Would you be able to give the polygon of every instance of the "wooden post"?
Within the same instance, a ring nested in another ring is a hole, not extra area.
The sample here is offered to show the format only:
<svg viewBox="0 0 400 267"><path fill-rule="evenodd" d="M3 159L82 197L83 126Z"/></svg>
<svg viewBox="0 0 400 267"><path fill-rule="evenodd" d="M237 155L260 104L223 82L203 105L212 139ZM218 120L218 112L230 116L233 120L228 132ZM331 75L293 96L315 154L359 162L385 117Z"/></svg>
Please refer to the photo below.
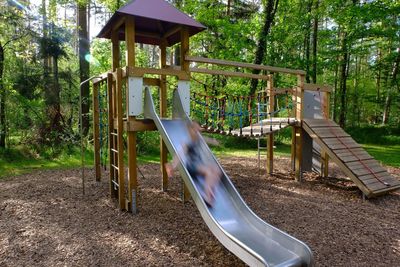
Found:
<svg viewBox="0 0 400 267"><path fill-rule="evenodd" d="M116 71L117 68L120 67L120 49L118 35L118 31L116 30L117 31L112 31L111 35L112 47L112 71Z"/></svg>
<svg viewBox="0 0 400 267"><path fill-rule="evenodd" d="M275 134L271 133L267 136L267 166L266 164L268 174L272 174L273 170L273 153L274 139L274 135ZM275 108L275 97L273 89L273 76L271 75L270 74L267 83L267 88L269 96L269 108L270 116L273 117L273 112Z"/></svg>
<svg viewBox="0 0 400 267"><path fill-rule="evenodd" d="M94 153L95 173L95 177L96 181L100 181L101 179L101 172L100 151L100 130L99 101L99 83L94 83L93 86L92 100L93 102L93 129L94 149Z"/></svg>
<svg viewBox="0 0 400 267"><path fill-rule="evenodd" d="M187 27L183 26L181 29L181 37L180 56L180 60L181 70L188 72L189 72L189 61L186 61L185 58L189 53L189 33ZM183 181L183 193L182 198L183 202L187 201L190 197L190 193L187 187Z"/></svg>
<svg viewBox="0 0 400 267"><path fill-rule="evenodd" d="M108 101L109 105L108 112L108 130L109 136L108 134L109 141L108 146L109 144L108 150L109 148L109 169L110 195L111 198L116 198L117 196L117 192L114 188L113 180L115 179L114 172L115 171L112 165L115 161L115 157L114 152L111 150L116 147L113 143L115 137L111 134L114 130L114 116L113 97L114 99L113 92L113 77L112 73L108 73L107 75L107 79Z"/></svg>
<svg viewBox="0 0 400 267"><path fill-rule="evenodd" d="M300 126L296 125L295 128L295 148L296 146L295 152L296 156L295 157L295 178L297 181L301 181L302 177L302 172L301 168L302 160L302 145L303 131L301 125ZM303 110L304 88L304 79L305 79L304 75L298 75L298 83L296 89L296 118L302 125L303 115Z"/></svg>
<svg viewBox="0 0 400 267"><path fill-rule="evenodd" d="M118 135L117 139L118 155L118 192L119 204L121 209L125 209L125 183L124 174L125 176L124 169L124 156L123 133L123 120L122 97L122 69L118 67L117 71L116 87L117 121L117 131Z"/></svg>
<svg viewBox="0 0 400 267"><path fill-rule="evenodd" d="M168 177L165 166L167 162L167 148L165 143L162 139L160 134L160 161L161 167L160 165L162 176L162 191L167 191L168 187ZM164 119L167 115L167 92L166 75L161 75L160 80L160 116ZM160 65L161 69L166 68L166 56L167 58L166 51L167 41L163 38L160 48L161 53L160 60Z"/></svg>
<svg viewBox="0 0 400 267"><path fill-rule="evenodd" d="M116 95L116 82L114 82L113 74L109 73L107 77L108 91L108 96L109 108L108 112L109 136L109 147L110 163L109 167L110 173L110 195L113 199L118 197L118 191L114 189L114 185L113 181L119 177L115 175L117 171L111 166L116 164L118 157L112 150L117 148L117 144L116 139L112 134L114 131L114 122L116 119L117 114ZM120 66L120 51L119 40L117 31L112 31L111 35L112 47L112 72L116 71Z"/></svg>
<svg viewBox="0 0 400 267"><path fill-rule="evenodd" d="M292 137L291 142L292 140L291 147L291 165L292 171L294 171L296 170L295 166L296 152L296 125L295 125L291 128L292 132ZM297 89L296 89L292 91L292 112L291 116L295 118L296 118L296 114L297 104L296 105L297 97Z"/></svg>
<svg viewBox="0 0 400 267"><path fill-rule="evenodd" d="M328 177L329 173L329 156L327 152L321 148L321 158L322 164L321 173L322 177ZM320 100L322 101L321 105L324 110L322 110L322 112L326 120L329 120L330 104L330 92L324 92L323 94L323 98Z"/></svg>
<svg viewBox="0 0 400 267"><path fill-rule="evenodd" d="M137 133L132 131L128 131L127 135L128 155L128 200L125 209L135 214L136 214L138 210L138 192L137 169L137 153L136 149L137 141ZM125 24L125 31L126 53L126 61L128 68L135 66L135 22L133 17L126 17ZM126 108L127 120L128 124L135 121L137 119L133 116L128 115L129 100L127 96L126 98L127 103ZM129 77L127 74L127 79L126 94L128 97L129 85L128 83Z"/></svg>

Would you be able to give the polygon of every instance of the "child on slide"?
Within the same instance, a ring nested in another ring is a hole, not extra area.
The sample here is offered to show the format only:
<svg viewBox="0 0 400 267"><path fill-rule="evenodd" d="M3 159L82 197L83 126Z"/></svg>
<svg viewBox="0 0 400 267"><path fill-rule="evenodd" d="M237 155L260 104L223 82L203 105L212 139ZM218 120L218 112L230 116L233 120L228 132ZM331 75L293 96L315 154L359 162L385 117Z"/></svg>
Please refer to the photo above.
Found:
<svg viewBox="0 0 400 267"><path fill-rule="evenodd" d="M186 157L185 161L185 165L187 169L192 177L197 177L200 175L205 178L205 186L204 184L205 197L204 199L207 204L211 206L213 205L215 197L214 190L220 181L221 173L220 169L214 161L206 156L206 152L201 144L200 139L200 134L199 132L201 128L196 122L187 122L187 129L190 137L190 141L186 144L183 145L183 152ZM165 165L168 176L171 177L173 176L173 170L178 166L179 159L175 154L172 163L168 163ZM219 144L217 140L205 137L203 137L207 143L215 145Z"/></svg>

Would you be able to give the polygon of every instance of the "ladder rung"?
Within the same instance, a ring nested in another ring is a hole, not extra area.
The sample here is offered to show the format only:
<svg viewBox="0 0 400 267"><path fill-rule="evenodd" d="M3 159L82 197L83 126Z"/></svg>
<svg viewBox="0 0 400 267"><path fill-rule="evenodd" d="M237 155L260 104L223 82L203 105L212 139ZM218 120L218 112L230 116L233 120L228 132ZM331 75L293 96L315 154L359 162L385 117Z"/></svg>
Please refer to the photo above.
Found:
<svg viewBox="0 0 400 267"><path fill-rule="evenodd" d="M119 185L116 181L112 180L112 182L115 186L119 187Z"/></svg>
<svg viewBox="0 0 400 267"><path fill-rule="evenodd" d="M115 153L118 153L118 150L111 148L111 151Z"/></svg>
<svg viewBox="0 0 400 267"><path fill-rule="evenodd" d="M119 170L119 168L113 164L110 165L117 170Z"/></svg>
<svg viewBox="0 0 400 267"><path fill-rule="evenodd" d="M111 131L111 135L118 136L118 133L112 132Z"/></svg>

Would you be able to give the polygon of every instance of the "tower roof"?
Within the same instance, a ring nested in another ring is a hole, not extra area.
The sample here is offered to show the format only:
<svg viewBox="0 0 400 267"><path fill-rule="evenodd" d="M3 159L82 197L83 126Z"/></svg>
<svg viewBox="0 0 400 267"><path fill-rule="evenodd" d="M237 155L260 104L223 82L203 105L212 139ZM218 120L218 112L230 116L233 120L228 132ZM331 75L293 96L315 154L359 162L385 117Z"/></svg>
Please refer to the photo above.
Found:
<svg viewBox="0 0 400 267"><path fill-rule="evenodd" d="M96 37L111 39L111 31L119 22L121 18L132 16L135 18L135 41L139 43L158 45L160 44L163 37L166 38L168 46L180 42L180 35L179 26L187 26L189 33L189 37L205 29L203 25L177 9L173 6L163 0L135 0L117 10ZM119 29L118 28L119 34L118 35L120 40L125 40L125 27L123 23Z"/></svg>

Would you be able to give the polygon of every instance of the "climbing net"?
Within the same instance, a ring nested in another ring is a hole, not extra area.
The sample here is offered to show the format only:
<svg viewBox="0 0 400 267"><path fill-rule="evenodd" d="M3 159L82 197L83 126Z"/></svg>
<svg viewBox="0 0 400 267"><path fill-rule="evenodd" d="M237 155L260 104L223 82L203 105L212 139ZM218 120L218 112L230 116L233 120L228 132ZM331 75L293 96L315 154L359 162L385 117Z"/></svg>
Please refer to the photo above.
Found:
<svg viewBox="0 0 400 267"><path fill-rule="evenodd" d="M231 134L233 130L239 130L241 134L244 127L250 127L252 133L253 126L258 125L261 127L261 135L264 127L269 127L272 132L272 121L274 117L282 119L280 124L287 121L289 125L289 119L293 105L288 90L283 97L276 98L277 107L270 111L269 97L264 90L253 95L246 96L224 95L213 96L195 92L191 94L191 104L192 118L200 123L206 129L210 131ZM285 116L283 118L278 116Z"/></svg>
<svg viewBox="0 0 400 267"><path fill-rule="evenodd" d="M97 96L99 105L99 129L100 151L100 161L102 166L106 169L108 157L108 141L109 143L108 136L109 131L108 124L108 101L107 80L99 83L98 92Z"/></svg>

